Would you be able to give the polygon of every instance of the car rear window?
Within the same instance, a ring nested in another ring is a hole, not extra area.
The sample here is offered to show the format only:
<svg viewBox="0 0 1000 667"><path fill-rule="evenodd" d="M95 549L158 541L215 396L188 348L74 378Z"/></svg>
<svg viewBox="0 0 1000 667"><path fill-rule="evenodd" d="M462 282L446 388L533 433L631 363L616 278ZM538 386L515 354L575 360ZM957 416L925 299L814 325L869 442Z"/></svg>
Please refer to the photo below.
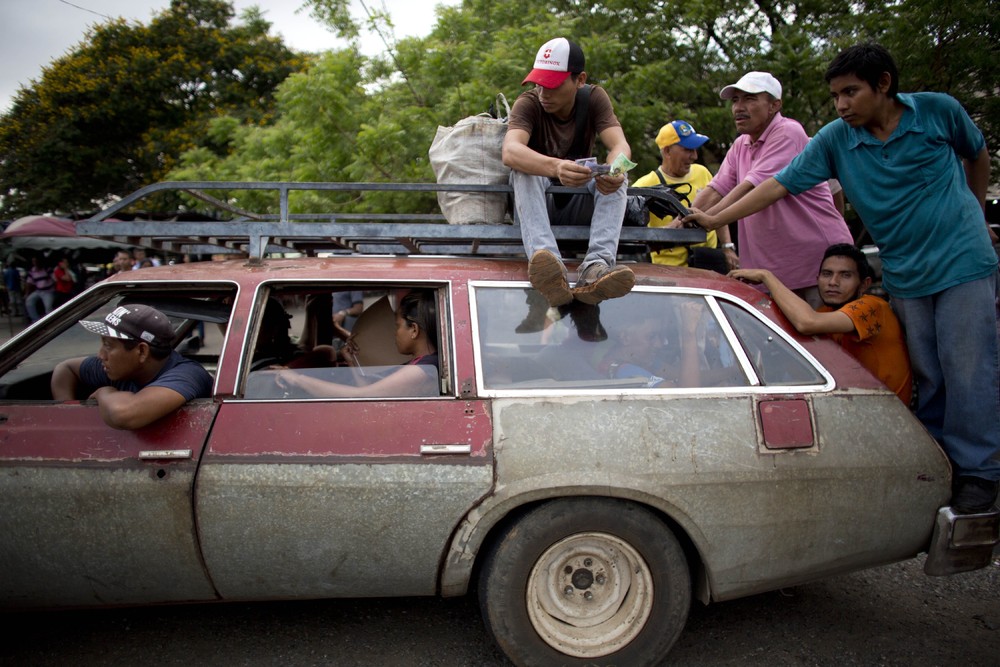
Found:
<svg viewBox="0 0 1000 667"><path fill-rule="evenodd" d="M558 308L549 308L534 290L499 287L476 288L477 323L484 388L493 389L658 389L748 385L748 380L704 296L696 294L634 291L626 297L591 306L576 301Z"/></svg>

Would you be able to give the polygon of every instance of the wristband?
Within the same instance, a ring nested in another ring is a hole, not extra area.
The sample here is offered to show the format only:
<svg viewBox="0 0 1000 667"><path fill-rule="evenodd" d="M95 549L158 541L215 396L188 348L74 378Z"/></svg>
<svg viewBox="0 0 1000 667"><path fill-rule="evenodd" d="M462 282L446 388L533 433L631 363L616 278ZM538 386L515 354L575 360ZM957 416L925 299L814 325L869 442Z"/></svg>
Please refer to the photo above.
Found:
<svg viewBox="0 0 1000 667"><path fill-rule="evenodd" d="M731 243L723 243L721 247L725 250L735 250L735 244L730 242Z"/></svg>

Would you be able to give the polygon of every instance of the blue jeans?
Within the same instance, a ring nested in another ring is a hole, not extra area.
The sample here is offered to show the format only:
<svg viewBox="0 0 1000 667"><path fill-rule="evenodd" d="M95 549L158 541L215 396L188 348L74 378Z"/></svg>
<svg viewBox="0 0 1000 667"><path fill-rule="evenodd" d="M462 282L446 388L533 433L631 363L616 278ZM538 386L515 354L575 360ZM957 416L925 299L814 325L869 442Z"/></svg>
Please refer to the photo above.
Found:
<svg viewBox="0 0 1000 667"><path fill-rule="evenodd" d="M997 274L961 284L927 297L905 299L893 297L893 307L904 328L918 397L917 416L941 445L953 465L955 475L971 475L991 480L1000 480L1000 372L996 304Z"/></svg>
<svg viewBox="0 0 1000 667"><path fill-rule="evenodd" d="M25 299L25 309L30 324L37 321L54 309L56 295L54 290L34 290Z"/></svg>
<svg viewBox="0 0 1000 667"><path fill-rule="evenodd" d="M519 224L526 254L529 259L539 250L549 250L559 258L560 255L550 224L559 223L550 216L550 204L546 197L546 191L551 183L548 177L530 175L512 170L510 180L514 193L515 224ZM588 251L580 267L581 273L593 263L602 262L609 266L615 266L619 238L627 201L627 179L613 194L605 195L596 190L596 182L592 179L586 185L593 197L593 214L590 220L590 233ZM586 224L586 220L564 221L563 224Z"/></svg>

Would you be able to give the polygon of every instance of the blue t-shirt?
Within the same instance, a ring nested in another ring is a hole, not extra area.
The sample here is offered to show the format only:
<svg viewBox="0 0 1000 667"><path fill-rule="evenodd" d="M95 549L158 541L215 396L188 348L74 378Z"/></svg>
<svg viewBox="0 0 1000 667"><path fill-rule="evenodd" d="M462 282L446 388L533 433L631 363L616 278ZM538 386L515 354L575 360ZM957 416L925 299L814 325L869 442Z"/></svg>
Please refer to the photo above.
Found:
<svg viewBox="0 0 1000 667"><path fill-rule="evenodd" d="M905 107L898 125L887 141L882 142L864 128L854 128L839 119L822 128L799 155L775 177L793 196L831 178L837 178L879 248L885 288L895 297L913 298L931 295L956 285L986 277L996 270L997 257L991 246L982 208L969 188L961 158L975 159L985 145L984 136L955 98L939 93L898 94L897 99Z"/></svg>
<svg viewBox="0 0 1000 667"><path fill-rule="evenodd" d="M332 294L332 312L335 313L341 310L348 310L356 303L363 302L363 292L356 290L336 292Z"/></svg>
<svg viewBox="0 0 1000 667"><path fill-rule="evenodd" d="M87 357L80 365L80 380L85 384L95 389L110 385L116 389L135 393L148 386L162 386L176 391L189 401L195 398L210 397L212 389L212 377L200 364L185 358L176 351L172 351L161 371L149 384L140 386L136 381L111 381L106 374L100 361L96 356Z"/></svg>

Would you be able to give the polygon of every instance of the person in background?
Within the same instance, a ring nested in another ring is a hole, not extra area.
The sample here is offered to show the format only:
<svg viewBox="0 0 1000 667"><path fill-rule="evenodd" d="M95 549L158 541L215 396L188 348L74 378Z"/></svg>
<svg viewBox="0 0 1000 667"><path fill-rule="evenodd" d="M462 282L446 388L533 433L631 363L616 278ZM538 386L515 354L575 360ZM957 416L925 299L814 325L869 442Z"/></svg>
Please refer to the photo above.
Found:
<svg viewBox="0 0 1000 667"><path fill-rule="evenodd" d="M689 207L699 191L708 185L713 176L705 166L696 163L699 150L710 138L697 132L691 124L683 120L675 120L660 128L655 140L661 156L661 164L657 169L635 181L632 187L651 187L663 185L677 185L676 192ZM656 264L679 266L689 266L689 248L684 246L651 251L651 261ZM717 233L713 230L707 233L705 242L690 247L716 249L719 243L718 235L722 236L723 248L733 248L727 226ZM673 220L672 216L659 217L650 211L648 227L665 227ZM720 257L722 267L726 264L725 257Z"/></svg>
<svg viewBox="0 0 1000 667"><path fill-rule="evenodd" d="M883 271L883 286L904 329L917 392L916 414L948 455L954 470L952 507L960 513L988 512L995 504L1000 486L1000 371L995 300L998 286L998 258L992 244L998 240L985 221L985 200L990 171L990 155L982 133L956 99L941 93L899 93L899 73L891 54L879 44L858 44L838 54L824 75L840 118L824 126L793 162L734 204L705 212L695 211L683 221L711 229L777 204L835 177L879 248Z"/></svg>
<svg viewBox="0 0 1000 667"><path fill-rule="evenodd" d="M354 323L364 310L363 297L363 292L358 290L334 292L332 301L334 334L340 342L348 340ZM339 347L336 340L334 342L335 347Z"/></svg>
<svg viewBox="0 0 1000 667"><path fill-rule="evenodd" d="M739 256L731 249L725 250L731 268L757 268L770 270L785 285L816 308L822 305L816 284L816 269L826 248L835 243L853 243L853 238L843 218L835 208L828 184L824 182L764 211L741 218L738 224ZM713 180L695 196L692 206L701 211L714 212L723 209L742 198L757 185L775 174L804 149L810 140L799 123L782 115L782 86L770 73L753 71L720 91L720 98L730 101L732 114L739 137L734 142ZM681 222L675 219L670 226L680 226ZM713 226L709 229L720 229L723 225Z"/></svg>
<svg viewBox="0 0 1000 667"><path fill-rule="evenodd" d="M174 330L166 316L159 311L146 305L135 304L116 308L101 321L81 320L80 324L86 329L101 336L101 345L96 356L74 358L60 362L53 371L51 387L54 400L61 401L75 400L80 387L86 387L90 398L96 400L103 420L113 428L130 430L144 427L173 412L192 399L210 397L212 388L212 378L200 364L185 358L172 349Z"/></svg>
<svg viewBox="0 0 1000 667"><path fill-rule="evenodd" d="M25 312L21 273L13 259L8 259L3 272L4 285L7 291L11 311L11 315L16 317L23 316Z"/></svg>
<svg viewBox="0 0 1000 667"><path fill-rule="evenodd" d="M134 263L133 261L132 269L146 268L153 266L160 266L161 262L159 258L154 256L152 257L147 256L145 248L138 247L133 250Z"/></svg>
<svg viewBox="0 0 1000 667"><path fill-rule="evenodd" d="M552 307L568 304L574 298L590 304L626 295L636 282L629 268L616 265L618 241L625 211L627 186L625 174L597 173L577 160L592 156L596 137L607 148L609 165L620 154L630 158L631 151L606 91L599 86L588 86L583 50L575 43L562 37L547 41L537 52L534 67L521 84L534 83L536 87L518 96L511 111L502 151L504 164L511 168L510 182L514 191L515 221L520 227L525 250L529 259L528 276L531 283ZM580 224L578 220L587 218L581 207L585 198L547 199L546 191L550 184L588 188L593 206L588 251L579 268L579 279L572 290L550 225L554 224ZM577 118L578 110L584 122Z"/></svg>
<svg viewBox="0 0 1000 667"><path fill-rule="evenodd" d="M132 270L135 266L134 258L131 252L122 248L116 252L112 262L112 273L115 273Z"/></svg>
<svg viewBox="0 0 1000 667"><path fill-rule="evenodd" d="M31 266L27 272L25 280L25 307L29 324L37 321L53 309L55 301L55 284L51 272L42 262L37 255L31 258Z"/></svg>
<svg viewBox="0 0 1000 667"><path fill-rule="evenodd" d="M904 336L899 322L888 303L879 297L866 294L872 282L872 270L864 254L852 244L834 244L827 249L818 273L818 286L824 305L817 311L786 287L770 272L764 269L742 269L731 272L730 276L747 282L764 284L778 306L799 333L807 335L828 334L885 385L894 391L903 403L909 407L912 395L912 375Z"/></svg>
<svg viewBox="0 0 1000 667"><path fill-rule="evenodd" d="M60 306L68 301L73 295L76 289L76 276L70 267L70 263L68 257L62 256L52 273L55 294L54 305L56 307Z"/></svg>

